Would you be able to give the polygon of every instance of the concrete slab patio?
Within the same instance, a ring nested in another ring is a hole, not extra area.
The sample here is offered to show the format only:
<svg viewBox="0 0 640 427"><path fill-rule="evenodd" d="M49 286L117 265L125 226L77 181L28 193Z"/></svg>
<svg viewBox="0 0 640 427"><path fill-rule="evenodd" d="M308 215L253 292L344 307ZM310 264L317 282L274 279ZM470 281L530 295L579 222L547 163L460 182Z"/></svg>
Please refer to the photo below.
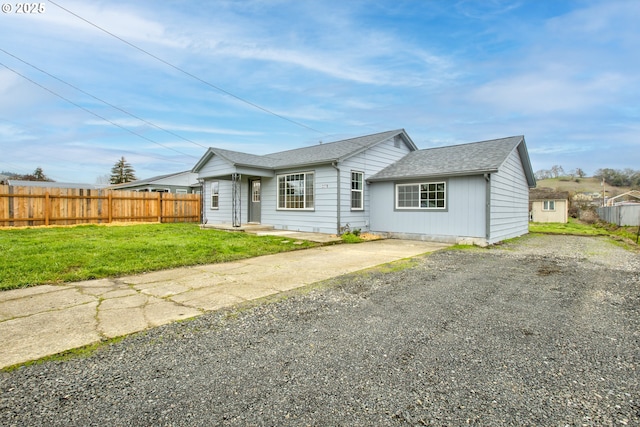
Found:
<svg viewBox="0 0 640 427"><path fill-rule="evenodd" d="M337 276L382 264L431 252L449 246L441 243L389 239L355 244L340 244L253 258L235 262L188 267L119 278L50 285L0 292L0 368L33 360L104 340L140 331L240 303L300 287Z"/></svg>

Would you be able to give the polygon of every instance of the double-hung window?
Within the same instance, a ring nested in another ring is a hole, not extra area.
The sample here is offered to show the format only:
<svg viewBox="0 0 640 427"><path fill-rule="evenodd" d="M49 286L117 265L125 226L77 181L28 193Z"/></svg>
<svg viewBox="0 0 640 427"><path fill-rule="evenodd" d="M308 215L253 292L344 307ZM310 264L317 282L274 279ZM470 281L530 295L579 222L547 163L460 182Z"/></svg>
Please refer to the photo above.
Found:
<svg viewBox="0 0 640 427"><path fill-rule="evenodd" d="M446 201L446 182L428 182L424 183L396 184L396 209L438 209L443 210L447 208Z"/></svg>
<svg viewBox="0 0 640 427"><path fill-rule="evenodd" d="M219 209L219 182L214 180L211 184L211 209Z"/></svg>
<svg viewBox="0 0 640 427"><path fill-rule="evenodd" d="M555 209L555 201L553 200L547 200L543 201L543 210L546 211L554 211Z"/></svg>
<svg viewBox="0 0 640 427"><path fill-rule="evenodd" d="M298 173L282 175L278 175L278 192L277 203L278 209L301 210L314 210L314 172L304 172Z"/></svg>
<svg viewBox="0 0 640 427"><path fill-rule="evenodd" d="M363 210L364 208L363 199L364 201L363 182L363 173L361 172L351 171L351 210Z"/></svg>

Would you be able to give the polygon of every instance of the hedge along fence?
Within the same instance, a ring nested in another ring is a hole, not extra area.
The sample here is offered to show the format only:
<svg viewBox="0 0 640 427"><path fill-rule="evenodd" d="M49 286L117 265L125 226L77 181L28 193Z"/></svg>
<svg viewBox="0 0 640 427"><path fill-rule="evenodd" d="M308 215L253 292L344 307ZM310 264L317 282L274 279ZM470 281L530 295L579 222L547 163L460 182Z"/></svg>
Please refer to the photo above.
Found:
<svg viewBox="0 0 640 427"><path fill-rule="evenodd" d="M89 223L136 222L199 222L201 206L200 194L182 194L126 191L99 189L86 189L52 188L0 185L0 226L15 226L68 225Z"/></svg>

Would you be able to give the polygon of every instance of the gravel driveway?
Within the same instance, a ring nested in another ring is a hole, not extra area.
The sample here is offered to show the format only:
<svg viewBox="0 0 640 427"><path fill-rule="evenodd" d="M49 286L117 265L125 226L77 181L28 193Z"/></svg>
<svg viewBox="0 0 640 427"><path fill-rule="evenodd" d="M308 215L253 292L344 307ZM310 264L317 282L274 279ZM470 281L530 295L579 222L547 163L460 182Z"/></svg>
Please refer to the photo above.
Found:
<svg viewBox="0 0 640 427"><path fill-rule="evenodd" d="M26 367L0 376L0 425L92 425L277 426L532 425L537 426L640 425L640 256L598 238L559 236L531 236L485 250L443 251L416 260L410 268L340 277L310 290L298 291L276 301L236 310L211 313L189 321L161 327L105 347L90 357Z"/></svg>

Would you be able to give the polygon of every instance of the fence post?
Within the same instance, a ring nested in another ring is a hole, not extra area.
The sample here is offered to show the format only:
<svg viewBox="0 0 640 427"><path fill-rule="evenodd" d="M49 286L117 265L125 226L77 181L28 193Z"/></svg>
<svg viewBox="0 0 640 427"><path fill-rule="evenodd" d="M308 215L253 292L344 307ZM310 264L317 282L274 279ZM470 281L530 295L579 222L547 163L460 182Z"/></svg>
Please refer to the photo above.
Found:
<svg viewBox="0 0 640 427"><path fill-rule="evenodd" d="M159 192L158 191L157 196L158 206L157 204L158 211L158 223L162 223L162 194L164 193Z"/></svg>
<svg viewBox="0 0 640 427"><path fill-rule="evenodd" d="M51 205L50 198L50 194L47 190L45 193L44 207L45 225L45 226L49 226L50 216Z"/></svg>
<svg viewBox="0 0 640 427"><path fill-rule="evenodd" d="M109 191L108 196L108 223L111 223L112 221L113 212L112 211L112 195L111 191Z"/></svg>

